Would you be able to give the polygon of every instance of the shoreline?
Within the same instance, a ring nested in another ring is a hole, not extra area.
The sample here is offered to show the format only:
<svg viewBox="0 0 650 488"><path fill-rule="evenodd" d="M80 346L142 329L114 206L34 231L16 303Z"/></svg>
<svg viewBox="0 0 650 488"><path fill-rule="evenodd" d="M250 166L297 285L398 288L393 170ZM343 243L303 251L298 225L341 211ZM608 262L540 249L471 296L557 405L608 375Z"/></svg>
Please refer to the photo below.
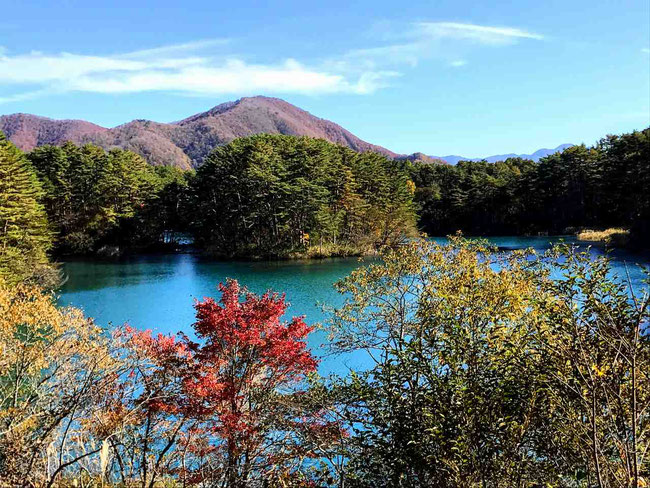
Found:
<svg viewBox="0 0 650 488"><path fill-rule="evenodd" d="M340 246L333 250L329 245L324 249L314 246L302 251L297 251L280 254L229 254L213 252L187 244L180 244L175 246L162 246L121 248L117 246L110 246L109 252L100 250L94 253L81 254L67 253L53 253L52 258L56 262L82 261L87 260L111 262L146 256L187 255L193 255L203 259L221 262L241 262L250 261L254 262L273 261L315 261L331 259L377 257L380 251L376 249L357 249L345 246ZM525 239L571 239L580 244L604 247L610 250L623 250L637 252L645 252L650 251L648 247L639 246L630 237L629 230L616 228L601 230L584 230L558 234L549 234L545 233L527 234L463 235L469 239L484 239L489 240L502 238ZM426 239L445 239L449 236L427 236Z"/></svg>

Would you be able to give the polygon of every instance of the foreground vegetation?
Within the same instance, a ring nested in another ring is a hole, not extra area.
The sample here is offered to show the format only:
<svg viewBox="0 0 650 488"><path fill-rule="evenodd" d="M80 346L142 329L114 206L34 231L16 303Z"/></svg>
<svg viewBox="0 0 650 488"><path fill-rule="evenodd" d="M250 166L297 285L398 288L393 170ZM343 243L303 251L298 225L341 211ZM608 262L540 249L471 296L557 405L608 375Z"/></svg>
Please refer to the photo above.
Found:
<svg viewBox="0 0 650 488"><path fill-rule="evenodd" d="M333 401L354 433L346 447L348 486L523 487L543 486L582 487L646 486L648 467L648 372L650 357L648 295L630 295L626 283L609 279L607 259L590 260L589 256L562 247L541 258L525 251L501 256L479 243L453 239L449 246L415 243L385 254L384 263L359 269L338 285L351 298L333 315L332 346L336 351L366 349L376 364L372 369L332 383Z"/></svg>
<svg viewBox="0 0 650 488"><path fill-rule="evenodd" d="M596 148L577 147L535 163L518 160L499 163L461 163L457 168L392 161L373 154L358 154L323 141L282 136L252 136L216 149L196 174L149 166L135 153L84 146L42 147L25 156L2 136L0 142L0 485L34 487L72 486L369 487L646 487L650 479L650 297L611 276L608 262L561 247L544 256L522 251L503 255L483 243L454 238L445 246L413 238L415 197L426 229L442 229L456 218L458 227L525 230L572 226L628 224L635 240L648 235L648 131L604 139ZM370 367L341 378L318 378L317 361L306 345L311 329L301 317L284 322L285 298L272 292L257 297L233 281L220 285L221 298L197 302L193 337L155 335L125 326L106 332L77 310L58 308L50 291L58 276L47 253L111 253L115 248L173 245L179 232L190 232L199 248L224 256L294 256L382 252L380 263L360 268L336 285L346 301L326 322L332 353L366 353Z"/></svg>
<svg viewBox="0 0 650 488"><path fill-rule="evenodd" d="M639 487L648 484L650 381L649 294L629 291L626 283L610 278L607 258L591 261L588 255L561 247L542 257L525 251L502 255L481 243L454 238L445 246L418 240L384 253L382 263L359 268L336 285L346 299L325 324L333 352L366 351L370 367L342 378L314 376L317 362L305 344L311 330L300 317L283 323L286 304L279 294L252 295L232 281L220 287L221 299L196 302L195 338L151 334L126 327L105 334L75 309L57 309L52 296L31 285L0 286L0 480L7 486L182 486L535 487Z"/></svg>

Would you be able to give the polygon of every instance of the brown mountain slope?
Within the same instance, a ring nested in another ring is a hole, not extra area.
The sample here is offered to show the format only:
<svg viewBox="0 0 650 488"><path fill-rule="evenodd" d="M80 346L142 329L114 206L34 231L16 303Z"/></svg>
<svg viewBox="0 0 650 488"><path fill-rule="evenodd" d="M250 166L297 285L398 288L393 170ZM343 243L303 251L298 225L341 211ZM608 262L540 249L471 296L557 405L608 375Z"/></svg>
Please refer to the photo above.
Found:
<svg viewBox="0 0 650 488"><path fill-rule="evenodd" d="M143 156L150 164L157 165L174 166L184 169L189 169L193 166L191 158L185 153L183 149L175 144L173 140L178 130L174 125L142 120L137 120L121 125L100 134L95 134L86 138L84 142L91 142L99 145L107 149L118 147L135 152Z"/></svg>
<svg viewBox="0 0 650 488"><path fill-rule="evenodd" d="M84 121L58 121L29 115L17 114L0 117L0 129L15 143L24 150L30 150L39 145L48 144L60 144L68 140L78 143L93 142L106 148L119 147L135 151L155 165L170 165L186 168L199 165L215 146L227 143L236 138L259 133L274 133L322 138L358 151L375 151L393 157L398 155L382 147L365 142L335 123L319 118L280 99L259 96L221 104L206 112L194 115L178 122L167 124L137 119L109 130Z"/></svg>
<svg viewBox="0 0 650 488"><path fill-rule="evenodd" d="M185 147L188 154L199 163L205 146L211 146L226 143L236 138L258 133L276 133L320 138L349 147L359 152L374 151L393 157L397 155L382 147L365 142L340 126L330 121L318 118L303 110L280 99L264 97L252 97L219 105L211 110L180 121L175 124L195 136L193 143ZM183 141L176 141L177 145L183 146Z"/></svg>
<svg viewBox="0 0 650 488"><path fill-rule="evenodd" d="M49 144L59 144L67 140L77 143L83 142L84 138L109 131L104 128L86 121L78 120L55 120L28 114L19 113L11 115L0 116L0 130L15 144L23 150L29 151L38 146Z"/></svg>
<svg viewBox="0 0 650 488"><path fill-rule="evenodd" d="M420 152L418 152L408 155L398 156L397 159L403 160L407 160L415 162L419 162L427 164L449 164L445 160L427 155Z"/></svg>

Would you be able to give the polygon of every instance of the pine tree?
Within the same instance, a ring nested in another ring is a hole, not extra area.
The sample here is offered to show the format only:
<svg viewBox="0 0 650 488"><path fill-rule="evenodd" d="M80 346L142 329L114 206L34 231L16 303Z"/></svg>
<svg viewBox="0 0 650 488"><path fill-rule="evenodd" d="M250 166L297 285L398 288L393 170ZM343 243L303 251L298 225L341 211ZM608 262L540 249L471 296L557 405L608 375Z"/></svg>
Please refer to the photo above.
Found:
<svg viewBox="0 0 650 488"><path fill-rule="evenodd" d="M0 132L0 277L11 283L27 280L43 280L50 276L48 262L47 251L51 246L52 238L44 208L39 200L42 195L42 189L33 169L20 150L8 141L4 135Z"/></svg>

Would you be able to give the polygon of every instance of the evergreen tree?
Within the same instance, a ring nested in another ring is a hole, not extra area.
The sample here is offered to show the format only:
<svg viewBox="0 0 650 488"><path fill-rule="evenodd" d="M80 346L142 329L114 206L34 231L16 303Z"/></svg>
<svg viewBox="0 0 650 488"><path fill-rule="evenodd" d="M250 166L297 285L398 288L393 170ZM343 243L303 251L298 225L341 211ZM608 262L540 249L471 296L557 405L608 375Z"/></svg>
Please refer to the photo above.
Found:
<svg viewBox="0 0 650 488"><path fill-rule="evenodd" d="M400 164L374 153L360 154L322 140L300 137L262 134L236 140L215 150L198 170L190 185L193 199L193 228L197 244L217 254L228 256L281 256L294 253L335 254L356 254L370 252L384 245L392 246L414 229L413 187L409 182L407 170Z"/></svg>
<svg viewBox="0 0 650 488"><path fill-rule="evenodd" d="M158 173L140 156L132 152L117 149L107 152L100 147L89 144L79 147L66 142L62 147L45 146L35 149L28 156L37 171L45 192L44 202L50 219L58 234L57 250L66 253L86 253L95 251L103 245L124 245L128 247L158 241L165 230L162 226L168 220L157 217L152 207L163 214L165 210L155 203L166 184L171 183L174 179Z"/></svg>
<svg viewBox="0 0 650 488"><path fill-rule="evenodd" d="M32 167L22 153L0 133L0 277L11 283L27 280L46 280L52 277L49 271L47 252L51 245L52 235L48 227L47 217L44 208L39 200L42 195L42 188Z"/></svg>

